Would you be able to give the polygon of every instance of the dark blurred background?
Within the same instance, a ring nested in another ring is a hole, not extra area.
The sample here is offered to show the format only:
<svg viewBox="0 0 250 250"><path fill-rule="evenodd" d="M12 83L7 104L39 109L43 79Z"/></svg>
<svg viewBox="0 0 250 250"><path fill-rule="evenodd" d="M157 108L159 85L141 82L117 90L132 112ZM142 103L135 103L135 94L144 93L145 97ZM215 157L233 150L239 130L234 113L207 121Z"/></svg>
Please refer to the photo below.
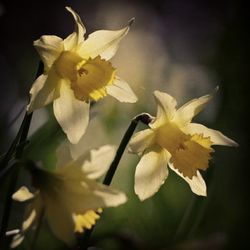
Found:
<svg viewBox="0 0 250 250"><path fill-rule="evenodd" d="M93 244L104 249L249 249L249 207L249 167L247 157L248 151L248 119L249 49L250 41L248 19L249 15L248 10L241 1L156 0L152 1L147 0L87 1L0 1L0 75L1 79L0 104L0 151L1 155L8 148L19 126L23 113L19 116L28 100L28 92L34 79L40 58L31 44L43 34L53 34L64 38L73 31L73 19L64 7L71 6L81 17L88 34L98 29L117 29L125 25L131 17L135 17L136 21L131 31L122 43L113 61L121 76L128 81L139 97L139 103L132 105L117 104L114 100L105 100L101 106L97 105L96 111L101 117L95 116L91 123L89 130L99 131L100 135L96 138L86 135L83 141L83 148L109 143L118 144L131 118L139 112L149 112L154 114L155 109L152 91L156 89L165 91L175 96L181 104L191 98L212 92L215 86L219 85L220 91L205 111L196 120L221 131L239 143L240 147L236 148L217 147L209 169L204 176L208 186L208 198L194 196L186 184L172 172L164 185L153 198L141 203L133 192L134 171L138 158L132 155L125 154L113 185L127 192L130 199L127 204L116 209L108 209L97 224L93 237ZM27 148L26 155L35 160L42 160L46 167L53 168L55 160L55 149L63 137L49 108L35 112L31 133L31 146ZM37 249L67 249L63 245L55 240L45 224L40 236ZM12 227L18 226L20 222L19 210L21 206L16 206ZM1 186L0 211L2 210L2 198L5 188ZM20 178L20 185L25 183L25 179ZM25 244L19 249L26 249Z"/></svg>

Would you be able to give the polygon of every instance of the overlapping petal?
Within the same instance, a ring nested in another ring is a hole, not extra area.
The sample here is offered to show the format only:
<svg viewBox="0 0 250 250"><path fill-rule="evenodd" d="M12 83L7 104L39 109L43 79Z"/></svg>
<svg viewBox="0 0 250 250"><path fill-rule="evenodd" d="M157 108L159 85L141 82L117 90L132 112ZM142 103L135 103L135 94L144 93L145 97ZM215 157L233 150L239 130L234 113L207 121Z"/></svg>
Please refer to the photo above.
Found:
<svg viewBox="0 0 250 250"><path fill-rule="evenodd" d="M162 149L158 146L153 146L147 150L143 155L140 160L136 168L135 177L135 192L138 196L141 201L142 201L154 195L165 181L168 175L168 171L167 166L170 158L170 154L164 149Z"/></svg>

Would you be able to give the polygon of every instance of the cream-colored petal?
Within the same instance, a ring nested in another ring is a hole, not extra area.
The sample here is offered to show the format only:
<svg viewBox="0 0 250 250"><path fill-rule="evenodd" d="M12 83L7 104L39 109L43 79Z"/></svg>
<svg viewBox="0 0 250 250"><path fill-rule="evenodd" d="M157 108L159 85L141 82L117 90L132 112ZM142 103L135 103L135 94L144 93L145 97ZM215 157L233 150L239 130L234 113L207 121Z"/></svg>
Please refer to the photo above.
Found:
<svg viewBox="0 0 250 250"><path fill-rule="evenodd" d="M73 246L76 240L75 238L74 231L74 225L73 216L72 212L67 210L67 207L58 200L50 200L52 201L47 201L46 206L46 213L45 215L48 223L54 235L59 239L64 242L69 246Z"/></svg>
<svg viewBox="0 0 250 250"><path fill-rule="evenodd" d="M90 161L86 161L83 165L82 169L89 179L96 179L100 177L105 173L106 173L109 168L111 163L113 160L115 156L116 151L116 147L111 145L105 145L97 149L92 149L90 153L91 157Z"/></svg>
<svg viewBox="0 0 250 250"><path fill-rule="evenodd" d="M167 121L172 119L176 111L176 106L177 104L176 99L175 99L170 95L166 93L158 91L154 91L154 95L157 105L157 113L156 118L150 125L150 127L155 128L159 127Z"/></svg>
<svg viewBox="0 0 250 250"><path fill-rule="evenodd" d="M38 77L33 84L30 91L30 102L28 106L27 105L27 110L28 112L32 112L37 109L39 109L47 105L53 101L55 99L59 97L59 94L57 90L57 86L58 86L61 80L60 79L54 71L54 70L49 71L49 75L45 75L43 74Z"/></svg>
<svg viewBox="0 0 250 250"><path fill-rule="evenodd" d="M64 49L67 50L71 50L78 45L84 41L84 35L86 32L86 30L83 24L79 15L70 7L66 7L67 11L69 11L72 15L75 21L75 32L74 32L70 35L64 40Z"/></svg>
<svg viewBox="0 0 250 250"><path fill-rule="evenodd" d="M65 82L60 85L60 97L55 100L53 105L54 111L55 116L58 122L61 126L63 130L66 134L68 138L71 143L76 144L84 134L88 124L89 120L89 103L84 102L76 99L72 90L68 84Z"/></svg>
<svg viewBox="0 0 250 250"><path fill-rule="evenodd" d="M199 171L197 171L197 176L193 176L192 179L188 178L189 177L185 177L175 168L174 168L173 164L169 163L169 167L177 174L185 180L189 185L193 193L194 193L200 196L207 196L207 191L206 184Z"/></svg>
<svg viewBox="0 0 250 250"><path fill-rule="evenodd" d="M132 153L141 153L146 149L151 146L154 142L154 131L150 129L145 129L145 130L138 132L134 135L130 141L129 146L129 152Z"/></svg>
<svg viewBox="0 0 250 250"><path fill-rule="evenodd" d="M136 168L135 177L135 192L138 196L141 201L142 201L154 195L160 188L167 178L168 174L167 164L170 158L170 154L166 150L161 148L157 146L153 146L145 152L138 164Z"/></svg>
<svg viewBox="0 0 250 250"><path fill-rule="evenodd" d="M78 52L83 58L87 58L89 57L94 58L99 55L104 59L107 60L111 59L115 54L118 48L119 44L122 39L128 32L132 23L133 23L133 18L126 27L122 29L113 31L111 30L101 30L91 33L84 43L83 42L79 48Z"/></svg>
<svg viewBox="0 0 250 250"><path fill-rule="evenodd" d="M10 245L10 249L11 247L12 249L17 247L22 243L24 239L24 235L22 234L16 234L13 238Z"/></svg>
<svg viewBox="0 0 250 250"><path fill-rule="evenodd" d="M32 199L34 196L34 194L29 191L27 187L23 186L21 188L12 195L12 199L16 200L17 201L22 202Z"/></svg>
<svg viewBox="0 0 250 250"><path fill-rule="evenodd" d="M218 87L216 87L216 88L212 94L203 96L199 98L196 98L188 102L181 107L179 108L175 114L173 121L179 125L179 126L183 126L190 122L193 118L195 116L201 111L202 111L206 104L213 98L214 94L218 91Z"/></svg>
<svg viewBox="0 0 250 250"><path fill-rule="evenodd" d="M194 134L201 134L205 137L209 137L212 143L212 145L216 145L233 146L238 146L238 144L236 142L224 135L219 131L208 128L206 126L199 124L194 123L190 123L181 129L181 130L187 134L193 135Z"/></svg>
<svg viewBox="0 0 250 250"><path fill-rule="evenodd" d="M133 91L127 83L121 79L116 77L112 85L109 85L105 88L107 89L107 93L115 98L121 102L134 103L137 101L137 98Z"/></svg>
<svg viewBox="0 0 250 250"><path fill-rule="evenodd" d="M66 165L72 161L73 159L70 152L70 146L68 141L63 141L59 146L56 151L57 160L56 167L62 167Z"/></svg>
<svg viewBox="0 0 250 250"><path fill-rule="evenodd" d="M33 44L36 49L38 52L43 62L44 63L45 71L48 71L51 67L60 54L63 50L63 40L59 37L52 35L44 35L39 39L35 41L34 42Z"/></svg>

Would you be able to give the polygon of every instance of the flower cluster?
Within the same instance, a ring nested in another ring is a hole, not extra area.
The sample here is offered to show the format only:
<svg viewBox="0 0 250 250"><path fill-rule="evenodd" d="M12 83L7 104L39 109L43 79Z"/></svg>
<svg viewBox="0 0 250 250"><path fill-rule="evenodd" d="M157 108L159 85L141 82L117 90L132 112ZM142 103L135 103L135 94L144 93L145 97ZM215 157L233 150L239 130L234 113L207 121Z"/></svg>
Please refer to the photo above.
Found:
<svg viewBox="0 0 250 250"><path fill-rule="evenodd" d="M157 105L157 113L155 117L145 113L139 115L133 120L122 141L117 151L114 146L106 145L90 151L89 157L84 151L76 157L71 151L72 146L81 148L79 142L85 133L89 120L90 104L99 101L109 94L121 102L133 103L137 101L137 97L127 83L118 76L115 68L109 60L115 55L120 42L127 34L133 21L129 21L127 26L119 30L100 30L91 34L85 39L86 30L79 16L69 7L65 7L73 16L75 24L75 31L64 39L53 35L46 35L34 42L34 46L39 54L44 66L44 72L37 77L30 90L30 100L27 106L27 114L31 114L34 110L39 109L53 102L53 109L56 119L67 136L67 140L57 149L57 166L52 172L38 166L34 162L28 161L26 167L31 175L33 190L29 190L26 186L23 186L11 196L16 201L28 203L21 229L12 231L16 233L10 247L15 248L22 242L26 233L31 229L38 228L41 220L45 217L51 230L55 236L69 246L76 244L76 233L81 234L87 229L91 229L98 219L104 208L117 206L126 202L127 198L124 193L109 186L123 152L129 142L129 152L137 154L141 157L135 172L135 192L141 201L147 199L155 194L168 177L168 166L188 183L192 191L198 195L206 196L207 192L205 182L200 171L207 169L214 150L212 145L237 146L237 143L227 137L220 132L190 121L205 107L212 98L213 94L194 99L177 109L177 101L167 93L155 91L154 95ZM144 122L149 128L132 135L139 121ZM97 181L107 172L102 185ZM8 158L4 158L4 162L8 162Z"/></svg>

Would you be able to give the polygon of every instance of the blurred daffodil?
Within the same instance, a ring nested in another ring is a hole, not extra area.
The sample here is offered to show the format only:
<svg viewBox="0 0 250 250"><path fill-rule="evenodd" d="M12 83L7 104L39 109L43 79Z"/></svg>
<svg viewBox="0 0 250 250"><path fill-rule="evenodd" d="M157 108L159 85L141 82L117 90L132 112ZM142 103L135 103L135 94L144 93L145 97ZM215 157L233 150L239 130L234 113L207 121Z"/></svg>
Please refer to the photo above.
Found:
<svg viewBox="0 0 250 250"><path fill-rule="evenodd" d="M45 35L33 43L38 52L44 64L44 73L37 78L30 91L31 98L27 108L29 113L52 102L55 116L71 143L77 143L84 133L88 124L89 118L89 111L90 101L97 101L103 98L107 95L111 95L120 101L132 103L137 101L137 98L127 83L121 79L116 74L116 70L108 60L112 58L117 51L119 43L128 32L133 19L125 28L116 31L106 30L101 30L94 32L85 40L84 37L86 31L79 16L69 7L65 8L73 15L75 22L75 31L64 40L59 37L52 35Z"/></svg>
<svg viewBox="0 0 250 250"><path fill-rule="evenodd" d="M176 109L177 102L173 97L166 93L155 91L154 95L157 105L157 114L155 118L149 125L150 128L142 131L135 134L130 143L130 152L140 154L141 158L137 166L135 176L135 192L142 201L154 195L165 181L168 175L167 165L190 185L191 190L198 195L206 196L206 185L199 171L207 169L211 154L214 150L210 147L214 145L237 146L237 143L227 137L220 132L206 127L200 124L190 122L204 107L213 95L206 95L188 102L178 109Z"/></svg>
<svg viewBox="0 0 250 250"><path fill-rule="evenodd" d="M26 211L26 215L20 232L13 238L12 247L18 246L23 240L25 232L33 226L35 227L43 213L51 229L55 236L70 246L74 245L76 232L81 233L86 229L90 229L95 223L98 218L102 208L109 207L114 207L126 202L126 194L96 182L95 180L103 175L107 170L115 153L114 147L107 145L96 150L92 150L90 156L90 160L86 160L86 156L82 156L75 160L72 160L67 147L61 147L58 153L61 159L68 163L62 166L60 164L53 172L49 172L37 167L32 167L31 170L33 184L37 191L32 193L25 187L21 187L17 192L13 194L13 199L21 202L31 200Z"/></svg>

